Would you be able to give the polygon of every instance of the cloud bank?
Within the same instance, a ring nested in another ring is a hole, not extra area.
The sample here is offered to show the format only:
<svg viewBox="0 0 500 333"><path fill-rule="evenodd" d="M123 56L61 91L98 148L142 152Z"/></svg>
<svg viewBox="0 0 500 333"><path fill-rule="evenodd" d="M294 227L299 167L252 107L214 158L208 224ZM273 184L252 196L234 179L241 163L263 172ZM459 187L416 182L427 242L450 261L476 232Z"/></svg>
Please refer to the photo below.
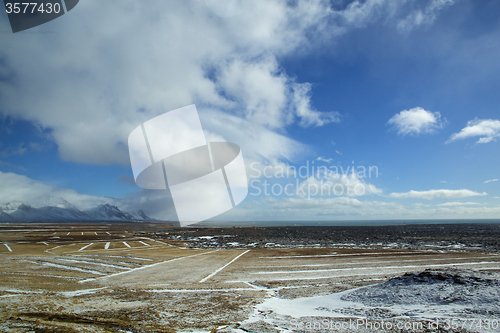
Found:
<svg viewBox="0 0 500 333"><path fill-rule="evenodd" d="M63 160L89 164L129 163L126 145L128 133L139 124L164 112L195 103L198 108L215 108L227 114L280 133L286 133L286 127L295 124L305 127L323 126L341 120L336 110L316 110L311 102L311 85L307 82L299 82L280 67L277 58L284 56L314 51L321 47L332 44L338 36L380 20L395 27L401 18L419 10L427 12L425 4L416 3L412 6L388 0L353 1L346 6L323 0L300 0L291 2L274 0L236 1L200 1L150 0L144 5L132 0L108 0L103 2L85 1L69 14L31 30L32 34L24 34L22 43L16 38L3 38L0 50L0 72L5 79L0 80L0 109L6 116L27 120L49 130ZM444 8L432 3L432 14ZM9 24L4 20L0 25L3 29ZM50 34L36 33L42 31L54 31Z"/></svg>
<svg viewBox="0 0 500 333"><path fill-rule="evenodd" d="M467 189L454 190L444 189L440 189L438 190L416 191L412 190L408 192L402 193L391 193L390 197L397 198L416 198L429 200L437 198L459 198L475 196L484 196L488 194L485 192L481 193L472 191Z"/></svg>

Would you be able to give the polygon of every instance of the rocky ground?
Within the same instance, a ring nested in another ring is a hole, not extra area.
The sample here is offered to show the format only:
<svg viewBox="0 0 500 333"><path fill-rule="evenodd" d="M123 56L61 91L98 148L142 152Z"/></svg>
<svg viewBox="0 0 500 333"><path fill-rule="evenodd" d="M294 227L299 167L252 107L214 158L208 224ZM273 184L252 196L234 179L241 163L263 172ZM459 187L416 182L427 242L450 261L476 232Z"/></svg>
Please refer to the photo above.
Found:
<svg viewBox="0 0 500 333"><path fill-rule="evenodd" d="M496 224L439 224L417 225L363 226L322 226L268 227L218 228L202 228L170 229L164 230L169 234L151 234L156 237L160 236L170 240L179 240L191 247L215 248L220 247L264 247L268 248L285 247L348 247L352 248L367 247L383 247L421 249L468 249L500 252L500 224Z"/></svg>

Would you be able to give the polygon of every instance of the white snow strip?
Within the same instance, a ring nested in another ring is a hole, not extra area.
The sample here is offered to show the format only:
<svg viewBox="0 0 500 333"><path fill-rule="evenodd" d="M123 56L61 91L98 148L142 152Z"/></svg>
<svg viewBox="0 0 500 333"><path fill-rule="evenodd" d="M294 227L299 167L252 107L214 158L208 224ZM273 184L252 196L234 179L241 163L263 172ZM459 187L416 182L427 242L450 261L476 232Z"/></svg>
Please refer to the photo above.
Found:
<svg viewBox="0 0 500 333"><path fill-rule="evenodd" d="M44 251L44 252L49 253L55 254L51 252L50 251L58 248L62 246L63 245L58 245L60 246L57 246L53 248L45 250Z"/></svg>
<svg viewBox="0 0 500 333"><path fill-rule="evenodd" d="M396 270L391 272L381 271L372 271L369 273L359 273L339 275L318 276L310 277L296 277L274 278L266 278L266 281L288 281L309 280L317 280L337 278L341 278L357 276L369 276L380 275L385 277L390 276L396 276L406 271L402 270L400 271ZM500 270L500 267L493 267L485 269L479 268L475 268L475 270ZM377 279L372 279L375 280Z"/></svg>
<svg viewBox="0 0 500 333"><path fill-rule="evenodd" d="M295 277L273 278L266 278L266 281L288 281L309 280L320 280L325 279L340 278L356 276L369 276L380 275L385 276L389 275L390 276L394 276L401 273L402 272L404 272L404 270L400 271L388 272L381 272L359 273L343 275L331 275L325 276L303 277Z"/></svg>
<svg viewBox="0 0 500 333"><path fill-rule="evenodd" d="M146 290L144 291L159 293L168 293L166 292L175 293L182 293L186 292L187 293L191 292L195 293L204 292L215 292L219 291L220 292L241 291L256 290L253 288L228 288L224 289L158 289Z"/></svg>
<svg viewBox="0 0 500 333"><path fill-rule="evenodd" d="M406 251L408 252L370 252L360 253L342 254L338 254L316 255L308 255L286 256L275 256L259 257L259 259L277 259L300 258L305 258L326 257L332 257L355 256L361 256L378 255L382 254L389 255L398 254L398 255L402 254L411 255L436 254L435 253L429 252L410 252Z"/></svg>
<svg viewBox="0 0 500 333"><path fill-rule="evenodd" d="M267 268L274 269L278 267L282 268L287 267L318 267L331 266L335 266L350 265L348 266L357 265L368 265L386 263L390 264L396 262L392 260L380 261L366 261L362 258L363 261L353 262L353 258L349 258L350 261L346 263L339 263L331 264L333 263L325 264L307 264L299 265L301 264L291 265L283 265L261 266L247 266L247 268ZM400 260L395 259L397 263L404 262L438 261L463 260L469 260L472 258L468 257L461 258L459 257L452 258L430 259L422 259ZM484 257L473 257L475 258L490 259L492 256L486 256Z"/></svg>
<svg viewBox="0 0 500 333"><path fill-rule="evenodd" d="M223 266L218 269L206 277L199 281L199 283L203 283L207 281L209 279L214 276L222 270L231 264L239 258L251 250L246 250L246 251L240 254L230 261L230 262Z"/></svg>
<svg viewBox="0 0 500 333"><path fill-rule="evenodd" d="M138 242L146 246L150 246L150 245L142 241L140 241Z"/></svg>
<svg viewBox="0 0 500 333"><path fill-rule="evenodd" d="M0 298L8 298L12 297L21 296L25 294L13 294L11 295L6 295L0 296Z"/></svg>
<svg viewBox="0 0 500 333"><path fill-rule="evenodd" d="M94 232L95 235L97 235L97 232Z"/></svg>
<svg viewBox="0 0 500 333"><path fill-rule="evenodd" d="M72 259L60 258L56 258L56 260L66 261L71 262L78 263L82 263L94 265L109 267L117 268L119 269L126 270L130 269L129 267L113 264L108 264L97 262L90 261L84 260Z"/></svg>
<svg viewBox="0 0 500 333"><path fill-rule="evenodd" d="M68 231L67 236L70 235L70 231L69 233Z"/></svg>
<svg viewBox="0 0 500 333"><path fill-rule="evenodd" d="M81 232L81 235L83 235L83 232Z"/></svg>
<svg viewBox="0 0 500 333"><path fill-rule="evenodd" d="M160 246L155 246L147 247L140 245L142 246L132 247L130 249L144 250L146 249L148 250L152 249L161 248ZM120 252L124 250L128 250L128 248L115 248L111 249L111 248L106 251L108 252L114 252L112 251ZM90 250L88 249L84 252L88 253L93 252L103 253L102 252L103 249L94 249ZM63 252L63 254L70 254L79 251L66 251L68 252Z"/></svg>
<svg viewBox="0 0 500 333"><path fill-rule="evenodd" d="M92 245L94 244L92 243L89 244L79 249L78 251L81 251L87 248Z"/></svg>
<svg viewBox="0 0 500 333"><path fill-rule="evenodd" d="M22 275L29 276L35 276L39 277L42 276L54 278L73 279L78 279L77 277L71 276L52 275L45 274L41 274L37 273L36 274L17 272L9 272L8 274ZM0 274L2 274L1 272Z"/></svg>
<svg viewBox="0 0 500 333"><path fill-rule="evenodd" d="M106 232L106 234L111 235L109 232Z"/></svg>
<svg viewBox="0 0 500 333"><path fill-rule="evenodd" d="M39 264L41 265L53 267L60 268L68 270L72 270L99 275L104 275L104 273L97 271L94 270L65 265L48 262L42 261L29 261L27 262Z"/></svg>
<svg viewBox="0 0 500 333"><path fill-rule="evenodd" d="M59 293L67 297L72 297L90 294L93 294L101 290L108 288L109 287L101 287L103 288L87 289L74 291L64 292Z"/></svg>
<svg viewBox="0 0 500 333"><path fill-rule="evenodd" d="M107 242L105 245L104 249L106 250L109 249L110 243L111 242Z"/></svg>
<svg viewBox="0 0 500 333"><path fill-rule="evenodd" d="M196 254L182 257L176 258L161 262L155 263L150 265L146 265L141 267L135 268L128 271L116 273L101 277L97 278L92 278L79 281L79 283L82 283L96 280L97 279L103 279L120 275L130 273L135 271L144 269L158 265L169 262L180 260L187 258L193 257L219 251L220 250L212 250L214 251L210 251Z"/></svg>
<svg viewBox="0 0 500 333"><path fill-rule="evenodd" d="M51 231L54 229L3 229L2 232L24 232L41 231Z"/></svg>
<svg viewBox="0 0 500 333"><path fill-rule="evenodd" d="M153 259L137 257L129 256L125 256L107 255L101 255L105 257L120 258L132 259L139 260L150 261L154 261ZM91 255L94 256L100 256L98 255Z"/></svg>
<svg viewBox="0 0 500 333"><path fill-rule="evenodd" d="M49 244L45 242L40 242L43 244L48 246Z"/></svg>
<svg viewBox="0 0 500 333"><path fill-rule="evenodd" d="M131 246L126 242L122 242L126 247L131 248Z"/></svg>
<svg viewBox="0 0 500 333"><path fill-rule="evenodd" d="M181 247L177 246L167 243L160 241L145 237L141 237L144 239L145 239L159 243L163 244L168 246L175 247L179 248L184 249L184 247Z"/></svg>
<svg viewBox="0 0 500 333"><path fill-rule="evenodd" d="M444 264L422 265L418 265L396 266L384 266L378 267L375 269L393 269L416 268L439 267L462 266L476 265L491 264L497 264L500 262L496 261L497 262L481 262L459 263ZM248 274L283 274L306 273L325 272L344 271L367 270L372 268L368 267L358 267L356 268L348 268L326 269L309 270L291 271L281 271L251 272Z"/></svg>
<svg viewBox="0 0 500 333"><path fill-rule="evenodd" d="M246 284L254 289L261 290L267 290L266 288L262 287L252 284L247 281L238 281L236 282L241 282L245 284ZM230 281L225 281L228 282Z"/></svg>
<svg viewBox="0 0 500 333"><path fill-rule="evenodd" d="M9 250L7 251L12 252L12 250L9 246L9 245L4 243L4 246Z"/></svg>

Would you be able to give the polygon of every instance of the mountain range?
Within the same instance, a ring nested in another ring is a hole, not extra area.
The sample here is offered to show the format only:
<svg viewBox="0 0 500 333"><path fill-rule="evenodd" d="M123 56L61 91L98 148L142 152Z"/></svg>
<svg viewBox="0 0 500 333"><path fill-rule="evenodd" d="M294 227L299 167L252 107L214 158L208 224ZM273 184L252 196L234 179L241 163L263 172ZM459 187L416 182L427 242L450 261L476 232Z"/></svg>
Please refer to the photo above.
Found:
<svg viewBox="0 0 500 333"><path fill-rule="evenodd" d="M108 204L102 204L87 210L80 210L63 198L49 197L35 203L28 203L17 201L12 202L0 207L0 222L56 222L79 221L152 221L156 220L149 217L141 210L134 212L126 212L122 211L116 206Z"/></svg>

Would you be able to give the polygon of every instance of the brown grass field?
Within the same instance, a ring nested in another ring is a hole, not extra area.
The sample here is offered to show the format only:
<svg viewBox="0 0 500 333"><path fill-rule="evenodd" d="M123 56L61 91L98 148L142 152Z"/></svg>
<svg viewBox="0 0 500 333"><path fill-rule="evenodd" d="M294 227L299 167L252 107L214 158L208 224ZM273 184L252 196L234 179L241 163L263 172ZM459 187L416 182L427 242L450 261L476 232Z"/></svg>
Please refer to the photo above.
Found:
<svg viewBox="0 0 500 333"><path fill-rule="evenodd" d="M189 247L179 236L192 231L159 224L138 225L130 224L3 224L0 229L0 332L177 332L181 331L206 332L249 332L240 324L252 313L254 306L271 297L294 298L315 295L323 295L379 282L410 272L423 270L430 267L457 267L496 272L500 267L500 256L486 251L395 248L377 246L361 248L310 246L299 247L247 246L234 244L230 247ZM263 327L260 332L278 332L277 328Z"/></svg>

